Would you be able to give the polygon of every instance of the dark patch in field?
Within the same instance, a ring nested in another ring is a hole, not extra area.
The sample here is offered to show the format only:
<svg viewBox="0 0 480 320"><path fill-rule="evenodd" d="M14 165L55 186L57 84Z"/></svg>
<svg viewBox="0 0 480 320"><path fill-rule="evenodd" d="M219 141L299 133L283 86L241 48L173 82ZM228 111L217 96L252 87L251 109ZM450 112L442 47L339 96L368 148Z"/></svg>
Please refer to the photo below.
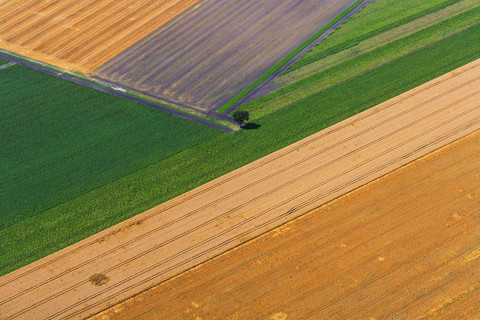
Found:
<svg viewBox="0 0 480 320"><path fill-rule="evenodd" d="M121 232L125 232L129 231L132 227L137 226L143 223L143 220L136 220L128 225L112 231L111 232L104 236L103 236L96 241L99 243L101 243L115 235Z"/></svg>
<svg viewBox="0 0 480 320"><path fill-rule="evenodd" d="M257 90L244 101L244 103L246 103L262 97L278 89L279 88L277 85L273 84L268 84L262 87Z"/></svg>
<svg viewBox="0 0 480 320"><path fill-rule="evenodd" d="M93 274L93 275L89 277L89 282L94 285L97 286L101 286L109 282L110 278L103 274L99 273L100 274Z"/></svg>
<svg viewBox="0 0 480 320"><path fill-rule="evenodd" d="M261 127L259 124L252 123L248 123L243 126L242 125L242 129L249 130L255 130Z"/></svg>
<svg viewBox="0 0 480 320"><path fill-rule="evenodd" d="M96 70L97 76L136 90L148 93L157 97L174 101L181 105L189 106L205 111L217 109L253 82L280 60L352 4L355 0L267 0L263 1L249 0L230 1L226 0L207 0L199 7L190 9Z"/></svg>

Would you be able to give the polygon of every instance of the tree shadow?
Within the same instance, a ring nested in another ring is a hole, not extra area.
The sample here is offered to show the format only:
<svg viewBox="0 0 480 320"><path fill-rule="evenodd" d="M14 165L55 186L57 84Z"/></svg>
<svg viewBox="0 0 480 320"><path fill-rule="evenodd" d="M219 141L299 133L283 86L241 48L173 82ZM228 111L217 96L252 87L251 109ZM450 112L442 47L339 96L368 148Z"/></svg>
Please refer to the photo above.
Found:
<svg viewBox="0 0 480 320"><path fill-rule="evenodd" d="M247 123L241 127L243 128L241 129L250 130L255 130L261 127L259 124L251 123Z"/></svg>

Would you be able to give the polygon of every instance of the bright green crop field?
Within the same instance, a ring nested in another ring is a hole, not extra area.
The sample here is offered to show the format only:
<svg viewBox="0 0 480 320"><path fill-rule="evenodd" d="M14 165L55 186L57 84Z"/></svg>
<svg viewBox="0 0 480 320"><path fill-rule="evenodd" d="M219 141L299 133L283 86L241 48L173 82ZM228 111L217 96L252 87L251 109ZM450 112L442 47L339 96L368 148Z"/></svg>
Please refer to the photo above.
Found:
<svg viewBox="0 0 480 320"><path fill-rule="evenodd" d="M0 120L2 175L2 213L3 228L0 232L0 276L85 238L235 169L380 103L480 57L480 26L473 26L308 97L255 121L260 127L255 130L242 130L233 134L222 133L134 104L72 84L20 67L8 68L9 74L0 72L0 105L2 109Z"/></svg>
<svg viewBox="0 0 480 320"><path fill-rule="evenodd" d="M173 155L221 134L217 130L135 103L38 72L19 65L0 70L0 190L0 231L49 209Z"/></svg>

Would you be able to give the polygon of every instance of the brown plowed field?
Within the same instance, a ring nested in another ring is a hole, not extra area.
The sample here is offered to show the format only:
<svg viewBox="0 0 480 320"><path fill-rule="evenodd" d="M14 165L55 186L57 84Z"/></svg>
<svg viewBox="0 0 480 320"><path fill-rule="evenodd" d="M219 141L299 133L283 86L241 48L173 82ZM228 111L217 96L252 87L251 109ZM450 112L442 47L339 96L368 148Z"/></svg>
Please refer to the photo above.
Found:
<svg viewBox="0 0 480 320"><path fill-rule="evenodd" d="M145 0L141 1L131 0L30 0L8 1L0 5L0 47L7 50L41 61L68 69L89 72L101 65L129 47L199 1L200 0Z"/></svg>
<svg viewBox="0 0 480 320"><path fill-rule="evenodd" d="M205 0L193 9L188 11L175 21L160 28L99 68L95 73L99 78L113 82L123 87L142 92L169 102L206 111L217 109L243 90L261 76L278 62L355 2L355 0Z"/></svg>
<svg viewBox="0 0 480 320"><path fill-rule="evenodd" d="M405 164L480 128L480 59L467 65L265 157L67 248L0 278L0 319L79 319L98 312L154 285L164 281L257 236L318 207Z"/></svg>
<svg viewBox="0 0 480 320"><path fill-rule="evenodd" d="M155 319L420 319L436 316L446 319L478 319L480 311L480 132L477 132L297 219L221 256L137 296L96 316L90 320Z"/></svg>

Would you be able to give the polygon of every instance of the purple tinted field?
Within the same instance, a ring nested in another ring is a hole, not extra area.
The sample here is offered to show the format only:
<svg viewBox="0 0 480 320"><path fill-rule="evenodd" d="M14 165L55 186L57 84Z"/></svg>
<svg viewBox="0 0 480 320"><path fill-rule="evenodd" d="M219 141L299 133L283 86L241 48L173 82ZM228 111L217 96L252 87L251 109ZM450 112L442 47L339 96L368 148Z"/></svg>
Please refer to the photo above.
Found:
<svg viewBox="0 0 480 320"><path fill-rule="evenodd" d="M203 111L216 110L263 74L280 60L351 5L356 0L237 0L207 0L201 2L137 43L96 70L97 77L113 82L125 87L154 96L181 106L188 106Z"/></svg>

